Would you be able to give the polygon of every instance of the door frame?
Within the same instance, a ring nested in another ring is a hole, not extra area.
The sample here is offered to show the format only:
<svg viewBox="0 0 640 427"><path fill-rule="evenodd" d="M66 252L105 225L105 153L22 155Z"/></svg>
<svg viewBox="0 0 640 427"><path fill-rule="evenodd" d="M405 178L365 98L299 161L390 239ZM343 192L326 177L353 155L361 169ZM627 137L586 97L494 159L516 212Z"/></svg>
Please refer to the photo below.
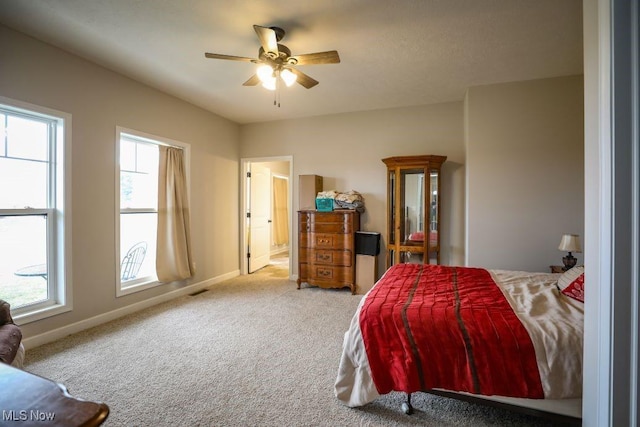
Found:
<svg viewBox="0 0 640 427"><path fill-rule="evenodd" d="M289 175L288 198L289 206L293 207L293 156L287 156L259 157L241 158L240 179L240 187L241 191L240 204L240 219L239 223L240 227L240 275L248 275L247 249L248 243L248 236L246 224L247 202L247 196L248 194L246 177L252 163L260 163L286 161L289 162ZM293 215L290 208L288 213L289 217L289 280L293 280L292 275L293 249L292 245L293 239Z"/></svg>
<svg viewBox="0 0 640 427"><path fill-rule="evenodd" d="M583 0L584 49L585 123L585 230L593 231L585 234L585 274L593 285L589 290L590 296L585 301L584 356L583 399L583 423L585 427L600 426L637 425L640 417L638 410L640 399L640 344L638 338L640 311L640 292L637 287L640 274L640 220L640 154L638 148L640 121L639 69L638 65L640 40L638 2L628 2L624 0Z"/></svg>

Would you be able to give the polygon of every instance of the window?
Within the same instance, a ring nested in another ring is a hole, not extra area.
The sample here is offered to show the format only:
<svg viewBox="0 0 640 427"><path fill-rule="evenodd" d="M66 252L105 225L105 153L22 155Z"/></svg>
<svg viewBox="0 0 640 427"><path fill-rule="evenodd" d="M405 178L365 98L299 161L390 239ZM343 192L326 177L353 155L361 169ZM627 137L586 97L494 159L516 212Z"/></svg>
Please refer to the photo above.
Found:
<svg viewBox="0 0 640 427"><path fill-rule="evenodd" d="M124 295L158 285L155 269L158 201L158 177L159 145L176 146L185 149L186 145L184 144L126 129L118 128L119 182L119 216L119 259L117 296Z"/></svg>
<svg viewBox="0 0 640 427"><path fill-rule="evenodd" d="M68 192L64 188L70 184L65 176L65 153L70 153L70 139L68 133L71 119L70 115L0 97L0 193L0 298L10 302L13 316L21 323L37 320L71 309L70 282L65 275L65 260L69 262L66 247L70 227L65 224L65 202L68 198Z"/></svg>
<svg viewBox="0 0 640 427"><path fill-rule="evenodd" d="M120 270L120 289L123 290L156 281L155 268L155 252L157 216L158 142L151 141L126 133L121 133L119 146L120 152L120 250L121 257Z"/></svg>

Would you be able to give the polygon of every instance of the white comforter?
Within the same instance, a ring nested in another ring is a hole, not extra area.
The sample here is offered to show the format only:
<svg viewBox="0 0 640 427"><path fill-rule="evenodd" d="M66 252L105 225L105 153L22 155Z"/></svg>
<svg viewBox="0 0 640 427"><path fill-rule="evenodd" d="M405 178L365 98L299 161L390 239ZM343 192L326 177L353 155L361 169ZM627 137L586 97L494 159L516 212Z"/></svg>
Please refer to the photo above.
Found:
<svg viewBox="0 0 640 427"><path fill-rule="evenodd" d="M534 346L545 399L576 398L582 395L582 361L584 308L582 303L560 294L556 286L559 274L532 273L500 270L489 270L495 282L500 288L531 337ZM344 404L351 407L362 406L374 400L379 396L372 378L359 324L359 313L367 295L364 296L344 337L343 348L338 374L335 384L335 395Z"/></svg>

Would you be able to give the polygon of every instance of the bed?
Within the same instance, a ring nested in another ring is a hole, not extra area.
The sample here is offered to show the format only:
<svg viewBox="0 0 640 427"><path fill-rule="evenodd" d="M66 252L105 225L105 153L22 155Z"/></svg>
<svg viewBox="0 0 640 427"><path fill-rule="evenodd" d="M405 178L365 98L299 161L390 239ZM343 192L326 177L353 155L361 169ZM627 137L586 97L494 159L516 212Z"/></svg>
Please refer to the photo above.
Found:
<svg viewBox="0 0 640 427"><path fill-rule="evenodd" d="M392 391L407 393L407 401L403 406L404 412L411 413L411 393L427 392L468 400L485 402L538 415L558 413L562 420L579 419L582 388L582 363L584 302L584 268L579 266L562 274L540 273L420 264L398 264L391 267L363 298L344 337L343 349L335 386L335 395L344 404L351 407L362 406ZM566 412L562 407L565 402L574 408Z"/></svg>

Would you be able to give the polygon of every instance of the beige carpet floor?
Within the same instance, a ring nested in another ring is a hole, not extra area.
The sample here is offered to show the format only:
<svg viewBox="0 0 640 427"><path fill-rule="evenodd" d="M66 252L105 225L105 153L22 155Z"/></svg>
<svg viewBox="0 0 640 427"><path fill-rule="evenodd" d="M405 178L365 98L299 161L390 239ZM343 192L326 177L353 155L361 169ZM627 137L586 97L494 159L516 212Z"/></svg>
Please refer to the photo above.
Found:
<svg viewBox="0 0 640 427"><path fill-rule="evenodd" d="M393 392L361 408L352 409L344 406L335 399L333 389L341 351L342 339L361 296L352 296L349 290L326 290L309 287L297 290L295 283L287 280L287 263L269 266L251 275L238 277L213 286L206 292L179 298L28 351L26 357L26 370L65 384L74 396L107 403L111 410L106 426L414 426L541 426L550 424L529 416L426 394L413 395L415 413L409 417L399 409L405 395Z"/></svg>

